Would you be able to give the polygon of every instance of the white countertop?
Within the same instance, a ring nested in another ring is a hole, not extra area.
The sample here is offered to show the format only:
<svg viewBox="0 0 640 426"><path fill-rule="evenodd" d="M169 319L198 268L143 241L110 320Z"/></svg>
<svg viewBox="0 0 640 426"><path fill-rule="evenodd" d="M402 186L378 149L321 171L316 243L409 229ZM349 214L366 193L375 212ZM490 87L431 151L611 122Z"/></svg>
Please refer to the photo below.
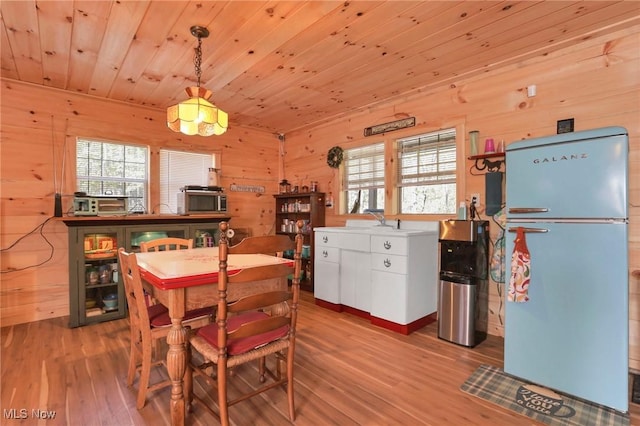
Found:
<svg viewBox="0 0 640 426"><path fill-rule="evenodd" d="M315 227L314 231L345 233L356 233L376 235L403 236L429 234L439 232L439 222L415 221L399 221L400 229L397 228L398 224L398 220L388 220L385 226L380 225L378 221L372 220L347 220L345 226L339 227Z"/></svg>

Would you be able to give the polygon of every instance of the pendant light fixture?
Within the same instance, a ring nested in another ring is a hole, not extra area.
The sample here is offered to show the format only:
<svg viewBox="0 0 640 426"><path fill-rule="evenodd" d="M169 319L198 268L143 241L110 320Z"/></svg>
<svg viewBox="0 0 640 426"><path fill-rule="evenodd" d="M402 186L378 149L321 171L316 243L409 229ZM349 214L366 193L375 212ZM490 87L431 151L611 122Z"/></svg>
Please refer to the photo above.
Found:
<svg viewBox="0 0 640 426"><path fill-rule="evenodd" d="M195 50L194 62L197 79L197 86L184 89L190 98L167 108L167 124L170 129L176 132L180 132L187 135L198 135L203 136L220 135L226 132L228 125L228 114L218 108L208 100L212 93L210 90L200 87L202 56L201 44L203 43L201 39L209 37L209 32L207 28L199 26L191 26L190 33L198 39L198 44Z"/></svg>

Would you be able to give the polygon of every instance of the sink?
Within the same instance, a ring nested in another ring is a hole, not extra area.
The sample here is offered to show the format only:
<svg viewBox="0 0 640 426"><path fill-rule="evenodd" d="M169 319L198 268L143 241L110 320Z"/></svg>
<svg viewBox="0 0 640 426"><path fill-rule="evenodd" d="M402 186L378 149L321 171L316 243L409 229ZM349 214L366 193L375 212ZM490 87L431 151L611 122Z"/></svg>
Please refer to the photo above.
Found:
<svg viewBox="0 0 640 426"><path fill-rule="evenodd" d="M374 226L370 228L373 232L389 232L402 231L390 225L374 225Z"/></svg>
<svg viewBox="0 0 640 426"><path fill-rule="evenodd" d="M424 230L414 229L396 229L395 227L388 225L383 226L381 225L373 225L371 226L354 226L332 227L327 227L317 228L317 230L332 232L341 232L376 235L383 234L388 234L407 235L417 233L424 233Z"/></svg>
<svg viewBox="0 0 640 426"><path fill-rule="evenodd" d="M331 227L323 228L323 230L342 232L361 233L370 233L370 227L350 226L345 226L343 227Z"/></svg>
<svg viewBox="0 0 640 426"><path fill-rule="evenodd" d="M386 234L407 235L419 233L424 233L424 230L412 229L398 229L394 227L390 226L375 226L370 228L369 227L369 232L373 235Z"/></svg>

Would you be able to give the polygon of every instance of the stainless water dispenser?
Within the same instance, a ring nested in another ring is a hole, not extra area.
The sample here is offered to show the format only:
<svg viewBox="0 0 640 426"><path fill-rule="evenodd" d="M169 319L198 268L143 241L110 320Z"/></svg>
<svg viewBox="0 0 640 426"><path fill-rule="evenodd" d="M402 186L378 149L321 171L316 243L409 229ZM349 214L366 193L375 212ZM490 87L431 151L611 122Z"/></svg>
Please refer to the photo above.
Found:
<svg viewBox="0 0 640 426"><path fill-rule="evenodd" d="M478 291L480 287L486 288L488 264L488 241L489 225L487 221L445 220L440 222L440 273L438 297L438 337L464 346L473 347L482 340L486 334L476 330L476 323L478 308Z"/></svg>

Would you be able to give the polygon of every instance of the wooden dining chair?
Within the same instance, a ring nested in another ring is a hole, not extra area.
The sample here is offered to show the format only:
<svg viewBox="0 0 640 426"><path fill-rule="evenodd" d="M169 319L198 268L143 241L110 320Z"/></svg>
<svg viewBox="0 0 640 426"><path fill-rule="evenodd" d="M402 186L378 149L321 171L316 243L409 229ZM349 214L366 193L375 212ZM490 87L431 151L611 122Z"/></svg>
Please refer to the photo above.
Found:
<svg viewBox="0 0 640 426"><path fill-rule="evenodd" d="M300 221L294 245L294 259L290 262L249 268L230 274L227 269L228 255L231 251L226 237L227 223L220 223L221 236L219 247L219 261L218 290L220 297L217 309L217 323L206 326L189 335L189 363L185 377L195 374L217 389L218 411L206 406L205 397L200 397L193 392L193 377L185 380L187 407L194 401L204 405L208 411L219 418L223 426L229 425L228 407L270 389L285 385L288 399L290 421L295 419L293 379L296 326L300 288L302 237L302 222ZM237 367L233 376L228 375L231 369L254 360L258 360L258 378L260 383L244 394L238 396L234 388L233 397L228 396L228 379L240 380ZM289 290L286 286L281 290L263 290L236 300L226 300L229 286L241 286L252 282L259 289L262 282L275 279L285 281L293 274L292 284ZM274 247L283 242L281 238L271 238ZM207 369L215 366L215 376L207 374ZM261 247L267 247L268 239L261 239ZM266 356L273 357L270 363L266 363ZM192 348L198 353L198 357L192 356ZM287 367L283 373L283 363Z"/></svg>
<svg viewBox="0 0 640 426"><path fill-rule="evenodd" d="M165 380L149 385L151 366L164 365L164 359L160 359L156 344L160 339L166 338L171 328L171 321L167 309L162 305L147 306L141 278L135 253L127 253L123 248L119 248L118 253L119 263L128 305L130 328L130 351L127 381L128 386L132 386L137 372L140 374L136 407L140 409L144 407L147 393L171 385L170 379ZM183 320L183 326L195 329L210 324L214 311L212 307L187 311Z"/></svg>
<svg viewBox="0 0 640 426"><path fill-rule="evenodd" d="M164 237L152 240L140 242L139 247L141 252L149 252L173 250L192 249L194 243L193 239L188 239L173 237ZM166 307L158 304L150 295L145 293L147 297L147 305L157 305L156 310L159 314L163 307L166 311Z"/></svg>
<svg viewBox="0 0 640 426"><path fill-rule="evenodd" d="M161 251L166 250L193 249L193 239L188 239L169 237L164 238L160 238L140 243L140 248L141 252Z"/></svg>

